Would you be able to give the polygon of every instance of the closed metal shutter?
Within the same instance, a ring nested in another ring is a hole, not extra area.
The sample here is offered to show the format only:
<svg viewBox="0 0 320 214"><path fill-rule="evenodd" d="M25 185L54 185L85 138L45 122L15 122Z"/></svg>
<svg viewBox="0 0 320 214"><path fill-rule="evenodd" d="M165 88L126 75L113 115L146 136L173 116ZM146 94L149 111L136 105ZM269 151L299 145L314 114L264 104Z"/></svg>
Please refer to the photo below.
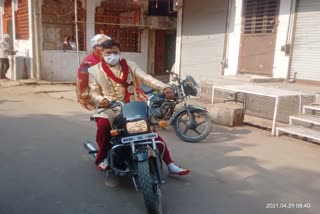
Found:
<svg viewBox="0 0 320 214"><path fill-rule="evenodd" d="M224 45L225 41L226 23L228 5L228 1L214 0L185 0L184 3L183 19L182 34L181 67L181 71L182 75L193 75L197 81L213 80L216 77L221 75L222 68L221 61L223 58Z"/></svg>
<svg viewBox="0 0 320 214"><path fill-rule="evenodd" d="M294 44L291 71L292 76L296 71L297 73L296 79L307 80L320 81L320 0L298 0L297 11L296 28Z"/></svg>

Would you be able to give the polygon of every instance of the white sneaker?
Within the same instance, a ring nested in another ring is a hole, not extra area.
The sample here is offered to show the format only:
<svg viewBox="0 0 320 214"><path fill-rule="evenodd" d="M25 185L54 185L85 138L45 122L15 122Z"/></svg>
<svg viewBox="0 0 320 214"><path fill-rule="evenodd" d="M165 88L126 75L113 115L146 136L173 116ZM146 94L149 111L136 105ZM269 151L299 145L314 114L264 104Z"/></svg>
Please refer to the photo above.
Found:
<svg viewBox="0 0 320 214"><path fill-rule="evenodd" d="M189 174L191 170L189 169L184 169L178 166L177 166L173 163L172 163L168 165L168 170L169 174L178 175L185 175Z"/></svg>
<svg viewBox="0 0 320 214"><path fill-rule="evenodd" d="M111 167L106 158L105 160L98 165L98 170L101 171L106 171L111 169Z"/></svg>

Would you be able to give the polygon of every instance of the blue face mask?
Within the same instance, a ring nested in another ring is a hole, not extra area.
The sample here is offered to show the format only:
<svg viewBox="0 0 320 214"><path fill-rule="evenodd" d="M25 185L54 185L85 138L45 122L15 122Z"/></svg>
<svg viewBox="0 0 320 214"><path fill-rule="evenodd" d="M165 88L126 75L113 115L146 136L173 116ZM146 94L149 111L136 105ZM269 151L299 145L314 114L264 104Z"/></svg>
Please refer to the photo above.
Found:
<svg viewBox="0 0 320 214"><path fill-rule="evenodd" d="M112 54L108 56L104 56L104 59L106 63L113 66L119 63L120 59L120 55L118 54Z"/></svg>

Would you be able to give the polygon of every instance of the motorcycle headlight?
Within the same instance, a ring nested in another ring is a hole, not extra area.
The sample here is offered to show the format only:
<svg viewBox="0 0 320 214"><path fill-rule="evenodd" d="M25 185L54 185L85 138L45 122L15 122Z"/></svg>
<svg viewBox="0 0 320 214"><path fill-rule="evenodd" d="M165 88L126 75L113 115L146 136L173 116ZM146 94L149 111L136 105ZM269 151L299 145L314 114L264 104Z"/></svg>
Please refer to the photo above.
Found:
<svg viewBox="0 0 320 214"><path fill-rule="evenodd" d="M144 132L147 132L148 130L147 122L144 120L139 120L141 121L130 122L126 124L127 129L128 133L132 134Z"/></svg>

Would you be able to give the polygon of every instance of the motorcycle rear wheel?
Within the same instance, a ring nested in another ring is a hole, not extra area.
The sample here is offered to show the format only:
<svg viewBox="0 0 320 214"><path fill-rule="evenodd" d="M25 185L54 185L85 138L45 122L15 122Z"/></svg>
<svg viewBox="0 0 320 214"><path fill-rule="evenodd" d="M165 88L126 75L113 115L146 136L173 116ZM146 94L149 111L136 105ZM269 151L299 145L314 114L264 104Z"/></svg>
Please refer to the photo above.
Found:
<svg viewBox="0 0 320 214"><path fill-rule="evenodd" d="M154 178L155 176L155 172L150 171L151 167L149 167L149 163L148 161L144 161L142 162L138 162L138 177L140 188L140 190L143 194L144 199L148 213L149 214L162 214L162 210L161 193L160 186L156 183Z"/></svg>
<svg viewBox="0 0 320 214"><path fill-rule="evenodd" d="M183 111L183 112L179 114L173 123L173 125L176 135L182 140L186 142L190 142L193 143L198 142L206 138L210 133L212 129L212 122L207 112L199 110L195 110L191 111L191 116L192 116L194 120L194 124L192 125L191 119L187 111ZM199 126L201 125L204 124L204 130L199 130ZM186 134L192 132L196 134L195 136L190 136Z"/></svg>

